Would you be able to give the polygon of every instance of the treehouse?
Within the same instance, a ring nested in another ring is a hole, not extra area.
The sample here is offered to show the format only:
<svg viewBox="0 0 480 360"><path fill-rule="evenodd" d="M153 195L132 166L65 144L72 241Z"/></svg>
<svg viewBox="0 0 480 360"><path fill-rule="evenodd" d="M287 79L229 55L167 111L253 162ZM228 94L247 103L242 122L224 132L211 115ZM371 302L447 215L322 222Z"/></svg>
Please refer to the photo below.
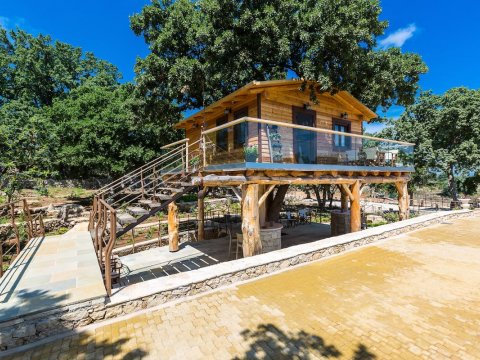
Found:
<svg viewBox="0 0 480 360"><path fill-rule="evenodd" d="M162 210L168 210L169 249L178 250L178 221L176 200L188 192L198 191L197 226L197 241L204 240L204 198L209 189L216 187L228 187L235 193L241 204L242 227L237 239L244 257L278 249L281 245L281 228L279 215L285 195L290 185L307 185L328 184L337 186L341 193L341 210L332 219L332 228L341 229L338 233L361 231L361 189L365 184L382 183L394 183L398 192L400 221L407 218L409 205L407 189L408 176L413 170L413 144L363 135L362 123L378 116L345 90L334 94L319 92L315 83L305 83L300 80L279 80L275 81L254 81L179 122L176 128L185 130L185 138L164 147L164 155L104 187L94 196L94 205L90 221L90 228L101 266L104 272L108 292L117 269L112 252L116 239Z"/></svg>

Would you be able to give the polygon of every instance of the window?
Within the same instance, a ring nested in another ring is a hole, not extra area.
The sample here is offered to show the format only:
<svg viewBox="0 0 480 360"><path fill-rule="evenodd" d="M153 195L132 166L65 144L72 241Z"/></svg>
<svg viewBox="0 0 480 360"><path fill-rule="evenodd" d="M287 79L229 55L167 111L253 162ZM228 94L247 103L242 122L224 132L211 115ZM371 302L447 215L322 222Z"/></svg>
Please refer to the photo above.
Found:
<svg viewBox="0 0 480 360"><path fill-rule="evenodd" d="M351 137L338 134L334 134L333 137L333 143L335 148L349 148L350 146L350 138ZM333 122L333 130L338 132L345 133L350 133L351 131L351 126L349 121L339 120L334 119Z"/></svg>
<svg viewBox="0 0 480 360"><path fill-rule="evenodd" d="M233 126L235 127L233 128L234 134L234 149L241 148L245 145L246 145L248 136L248 122L244 122ZM246 107L234 112L234 120L244 117L248 116L248 108Z"/></svg>
<svg viewBox="0 0 480 360"><path fill-rule="evenodd" d="M228 128L223 128L225 129L218 130L216 133L216 144L219 149L227 151L228 149ZM216 121L216 126L220 126L226 124L228 120L228 116L224 116Z"/></svg>

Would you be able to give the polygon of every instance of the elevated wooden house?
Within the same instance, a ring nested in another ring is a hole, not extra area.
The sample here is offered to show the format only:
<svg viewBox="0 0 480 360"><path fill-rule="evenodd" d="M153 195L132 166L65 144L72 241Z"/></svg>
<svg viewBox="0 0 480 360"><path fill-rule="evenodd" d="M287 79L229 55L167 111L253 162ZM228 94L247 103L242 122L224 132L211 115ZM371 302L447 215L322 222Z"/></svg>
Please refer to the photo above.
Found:
<svg viewBox="0 0 480 360"><path fill-rule="evenodd" d="M408 202L407 183L413 170L413 144L363 135L362 122L377 118L376 114L347 92L341 91L335 94L316 92L314 97L309 91L302 91L303 80L279 80L275 81L254 81L179 122L175 127L185 130L185 138L165 147L165 154L100 190L96 196L90 226L102 265L108 274L111 264L111 252L115 239L159 211L168 208L172 223L170 230L172 243L175 243L175 200L187 192L198 190L198 240L203 238L204 207L203 198L210 187L230 187L242 201L242 216L243 256L249 256L261 253L263 246L261 236L262 229L275 226L286 191L291 184L335 184L342 192L342 211L349 214L349 231L361 231L360 191L364 184L379 183L394 183L398 191L400 220L408 217Z"/></svg>

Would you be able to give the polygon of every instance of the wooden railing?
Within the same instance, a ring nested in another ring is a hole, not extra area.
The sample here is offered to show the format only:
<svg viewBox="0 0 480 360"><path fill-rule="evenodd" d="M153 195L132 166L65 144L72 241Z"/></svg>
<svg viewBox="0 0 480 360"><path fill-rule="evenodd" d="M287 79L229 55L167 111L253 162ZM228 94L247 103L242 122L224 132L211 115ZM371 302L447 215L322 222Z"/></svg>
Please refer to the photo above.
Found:
<svg viewBox="0 0 480 360"><path fill-rule="evenodd" d="M4 257L11 256L9 264L13 261L15 257L19 255L22 248L33 238L45 235L45 229L43 221L43 216L41 213L34 215L31 214L27 201L23 198L21 205L16 202L12 202L0 205L0 214L7 219L7 224L4 226L10 226L12 234L9 234L9 231L4 231L4 239L0 238L0 278L4 273ZM23 226L26 232L26 236L23 240L20 229ZM24 217L18 221L16 217Z"/></svg>
<svg viewBox="0 0 480 360"><path fill-rule="evenodd" d="M92 233L93 242L99 265L104 275L104 279L105 285L108 295L111 295L112 285L112 273L117 269L112 258L112 253L116 240L116 226L117 222L116 215L116 210L112 207L103 199L95 194L94 199L92 213L90 220L89 228ZM114 273L113 276L119 276L119 274Z"/></svg>

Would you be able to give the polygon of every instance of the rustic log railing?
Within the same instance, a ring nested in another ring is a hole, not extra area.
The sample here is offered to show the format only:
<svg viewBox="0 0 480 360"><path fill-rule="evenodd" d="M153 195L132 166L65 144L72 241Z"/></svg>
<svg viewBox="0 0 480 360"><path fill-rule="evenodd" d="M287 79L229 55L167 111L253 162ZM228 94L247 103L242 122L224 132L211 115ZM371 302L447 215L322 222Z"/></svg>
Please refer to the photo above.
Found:
<svg viewBox="0 0 480 360"><path fill-rule="evenodd" d="M4 273L4 257L10 256L9 265L13 261L15 257L19 255L23 247L33 238L46 235L43 220L43 216L41 213L34 215L31 214L27 201L23 198L21 205L17 202L11 202L1 205L0 206L0 214L4 216L7 220L7 224L4 226L11 227L11 232L6 230L0 234L0 277L2 277ZM23 240L20 229L23 226L27 235ZM19 216L19 220L15 219Z"/></svg>
<svg viewBox="0 0 480 360"><path fill-rule="evenodd" d="M111 255L116 243L117 237L133 229L138 223L128 224L117 230L117 209L124 209L131 204L137 203L141 200L154 199L161 193L162 189L168 188L170 180L178 184L188 181L192 171L198 171L201 167L201 151L200 140L190 144L187 138L165 146L161 149L168 149L167 153L146 165L139 168L103 187L94 194L93 204L89 220L89 227L100 268L104 274L105 286L109 296L112 290L112 281L119 277L118 261ZM172 200L178 198L182 193L172 195Z"/></svg>
<svg viewBox="0 0 480 360"><path fill-rule="evenodd" d="M104 279L105 285L108 295L111 295L112 285L112 277L119 277L120 273L116 273L117 269L114 259L112 257L112 253L116 240L116 226L117 222L116 215L116 210L112 207L103 199L99 195L94 196L93 210L96 214L93 218L93 223L91 224L93 233L93 242L99 265L104 275Z"/></svg>

